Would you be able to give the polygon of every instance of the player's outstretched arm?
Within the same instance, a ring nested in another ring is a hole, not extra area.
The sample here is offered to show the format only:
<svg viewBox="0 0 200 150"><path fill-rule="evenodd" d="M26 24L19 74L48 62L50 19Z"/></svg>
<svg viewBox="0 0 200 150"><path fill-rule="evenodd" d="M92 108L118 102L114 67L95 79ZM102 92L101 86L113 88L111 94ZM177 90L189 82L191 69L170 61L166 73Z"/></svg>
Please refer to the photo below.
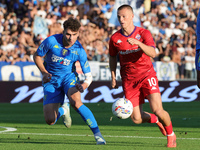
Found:
<svg viewBox="0 0 200 150"><path fill-rule="evenodd" d="M116 74L117 60L117 56L110 56L109 59L109 64L111 75L111 87L114 88L118 88L118 87L116 79Z"/></svg>
<svg viewBox="0 0 200 150"><path fill-rule="evenodd" d="M52 75L49 73L48 72L45 68L43 64L43 57L39 56L36 51L33 56L34 61L36 65L40 71L42 73L43 77L42 79L44 83L49 82L51 79Z"/></svg>

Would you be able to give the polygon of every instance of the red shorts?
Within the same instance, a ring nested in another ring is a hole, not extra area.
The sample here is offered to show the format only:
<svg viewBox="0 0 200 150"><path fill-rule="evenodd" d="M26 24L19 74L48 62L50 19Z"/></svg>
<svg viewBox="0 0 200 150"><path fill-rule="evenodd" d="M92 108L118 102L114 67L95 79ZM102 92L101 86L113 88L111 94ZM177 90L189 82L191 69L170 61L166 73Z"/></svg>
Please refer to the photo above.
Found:
<svg viewBox="0 0 200 150"><path fill-rule="evenodd" d="M147 96L153 93L160 93L158 82L157 76L153 75L151 76L149 76L136 81L137 80L129 79L124 79L122 80L122 84L125 96L125 98L126 98L132 102L133 106L134 107L144 103L145 102L144 100L146 97Z"/></svg>

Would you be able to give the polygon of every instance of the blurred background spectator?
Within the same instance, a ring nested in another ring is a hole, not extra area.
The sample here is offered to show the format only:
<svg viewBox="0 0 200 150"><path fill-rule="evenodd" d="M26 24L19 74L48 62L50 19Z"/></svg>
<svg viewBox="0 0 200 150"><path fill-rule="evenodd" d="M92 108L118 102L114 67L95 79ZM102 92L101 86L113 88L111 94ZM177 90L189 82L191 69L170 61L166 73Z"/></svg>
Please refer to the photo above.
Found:
<svg viewBox="0 0 200 150"><path fill-rule="evenodd" d="M83 46L87 54L89 62L90 61L108 62L108 48L110 36L120 28L117 19L116 11L120 4L125 2L121 0L6 0L0 0L0 61L4 61L13 64L19 61L33 61L32 54L35 52L39 45L45 38L54 34L58 34L63 32L63 22L70 17L78 18L82 25L80 32L79 40ZM200 0L137 0L135 1L130 1L129 4L136 4L133 6L135 17L139 19L139 26L150 30L154 38L156 45L156 57L151 61L154 62L158 61L167 62L174 62L177 71L176 78L179 79L195 79L196 77L194 59L195 61L195 55L196 37L195 33L196 27L196 18L200 5Z"/></svg>

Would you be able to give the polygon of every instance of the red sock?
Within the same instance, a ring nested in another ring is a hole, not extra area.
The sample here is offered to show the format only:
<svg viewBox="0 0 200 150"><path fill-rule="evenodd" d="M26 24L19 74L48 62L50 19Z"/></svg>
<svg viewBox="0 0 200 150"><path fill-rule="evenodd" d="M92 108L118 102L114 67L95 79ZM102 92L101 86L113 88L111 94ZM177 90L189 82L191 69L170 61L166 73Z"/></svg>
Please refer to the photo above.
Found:
<svg viewBox="0 0 200 150"><path fill-rule="evenodd" d="M172 121L169 126L164 126L165 130L166 130L167 134L168 135L172 134L173 130L172 123Z"/></svg>
<svg viewBox="0 0 200 150"><path fill-rule="evenodd" d="M158 120L156 115L155 114L151 114L150 112L150 118L148 122L149 123L156 123L157 121Z"/></svg>

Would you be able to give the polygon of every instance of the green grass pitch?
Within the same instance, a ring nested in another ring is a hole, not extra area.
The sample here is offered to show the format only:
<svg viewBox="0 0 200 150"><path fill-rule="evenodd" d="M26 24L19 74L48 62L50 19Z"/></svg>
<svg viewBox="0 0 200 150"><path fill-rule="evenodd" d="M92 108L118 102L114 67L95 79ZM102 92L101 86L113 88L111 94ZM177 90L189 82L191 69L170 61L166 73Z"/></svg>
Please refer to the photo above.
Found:
<svg viewBox="0 0 200 150"><path fill-rule="evenodd" d="M137 125L133 123L130 119L122 120L117 118L112 115L111 109L112 103L103 103L86 104L91 110L96 118L100 129L108 145L95 145L96 143L92 134L88 127L77 112L71 109L72 123L72 127L68 129L63 124L61 119L54 125L52 126L46 125L43 117L42 103L32 103L34 104L22 103L16 104L0 103L0 150L159 150L166 149L167 139L160 132L156 124L148 124L148 123ZM184 150L200 150L200 100L195 102L179 103L170 102L172 103L163 103L164 109L168 111L171 117L175 132L177 136L177 148L173 149ZM147 102L144 106L144 110L151 112Z"/></svg>

